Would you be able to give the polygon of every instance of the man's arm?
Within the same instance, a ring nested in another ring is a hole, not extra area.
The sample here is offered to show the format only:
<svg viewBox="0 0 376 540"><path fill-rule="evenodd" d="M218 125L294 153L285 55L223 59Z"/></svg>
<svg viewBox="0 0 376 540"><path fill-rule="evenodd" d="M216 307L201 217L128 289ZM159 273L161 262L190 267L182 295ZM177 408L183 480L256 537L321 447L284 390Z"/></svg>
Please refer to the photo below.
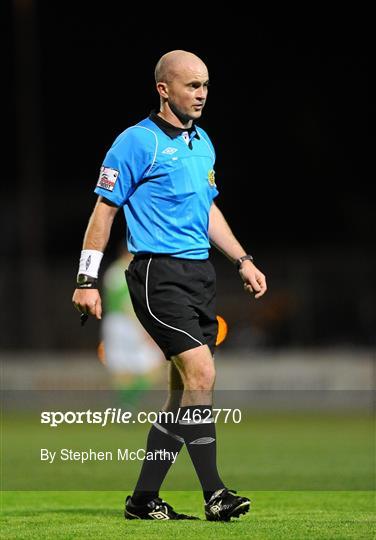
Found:
<svg viewBox="0 0 376 540"><path fill-rule="evenodd" d="M245 251L233 234L222 213L217 206L213 203L210 210L209 219L209 236L211 243L234 263L241 257L245 255ZM241 277L244 283L244 289L251 293L255 292L255 298L259 298L265 293L267 289L265 276L249 259L241 263L239 271Z"/></svg>
<svg viewBox="0 0 376 540"><path fill-rule="evenodd" d="M95 250L103 253L107 245L110 235L112 225L118 208L102 197L100 196L97 201L87 227L83 243L83 249ZM82 313L87 313L92 315L101 320L102 309L101 298L98 289L88 289L75 289L73 296L72 301L76 309Z"/></svg>

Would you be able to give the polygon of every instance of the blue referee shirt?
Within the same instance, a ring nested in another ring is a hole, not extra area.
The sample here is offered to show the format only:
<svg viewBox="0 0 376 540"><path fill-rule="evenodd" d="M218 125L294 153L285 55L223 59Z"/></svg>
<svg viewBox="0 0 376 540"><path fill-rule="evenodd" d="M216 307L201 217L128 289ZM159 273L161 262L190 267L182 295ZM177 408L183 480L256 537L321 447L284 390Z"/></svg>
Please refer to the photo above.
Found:
<svg viewBox="0 0 376 540"><path fill-rule="evenodd" d="M210 246L208 234L209 212L213 199L218 195L214 175L215 152L212 143L204 130L196 126L186 130L171 125L153 112L149 117L129 128L119 135L108 152L104 160L95 192L118 206L123 206L127 225L127 240L129 252L135 253L161 253L183 258L207 259Z"/></svg>

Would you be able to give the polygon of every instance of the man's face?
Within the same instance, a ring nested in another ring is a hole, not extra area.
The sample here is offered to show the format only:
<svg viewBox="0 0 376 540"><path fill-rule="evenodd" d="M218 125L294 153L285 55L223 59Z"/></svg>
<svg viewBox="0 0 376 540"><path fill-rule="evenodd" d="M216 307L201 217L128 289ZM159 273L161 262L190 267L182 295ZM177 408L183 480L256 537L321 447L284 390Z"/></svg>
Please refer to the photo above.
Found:
<svg viewBox="0 0 376 540"><path fill-rule="evenodd" d="M195 120L200 117L207 98L209 79L207 68L204 64L197 64L197 65L186 67L178 71L166 86L168 93L168 103L173 113L181 120L185 123L191 120Z"/></svg>

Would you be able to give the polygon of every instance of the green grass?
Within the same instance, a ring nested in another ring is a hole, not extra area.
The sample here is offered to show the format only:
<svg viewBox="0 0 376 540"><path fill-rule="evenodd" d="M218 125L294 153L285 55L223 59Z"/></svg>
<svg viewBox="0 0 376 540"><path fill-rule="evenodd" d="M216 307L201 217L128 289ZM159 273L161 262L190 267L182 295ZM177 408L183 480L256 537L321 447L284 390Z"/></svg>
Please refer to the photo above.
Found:
<svg viewBox="0 0 376 540"><path fill-rule="evenodd" d="M375 537L375 501L373 492L261 492L245 492L252 500L253 506L249 514L229 523L189 522L167 522L125 521L122 516L124 494L120 492L4 492L2 496L2 518L1 539L70 539L93 538L114 539L121 538L174 540L178 537L190 539L226 539L230 538L275 539L371 539ZM178 492L162 492L164 497L180 511L190 512L204 518L201 492Z"/></svg>
<svg viewBox="0 0 376 540"><path fill-rule="evenodd" d="M355 414L302 413L245 414L241 424L217 424L219 469L226 484L251 498L252 508L249 514L229 523L209 523L204 520L202 496L187 451L183 450L165 482L162 496L179 511L195 514L203 519L199 522L157 522L125 521L122 514L124 497L134 487L141 462L91 462L87 464L60 462L50 465L40 462L40 447L55 450L61 448L106 450L126 447L134 449L144 447L148 425L112 426L107 429L90 426L66 426L54 429L41 425L37 414L4 414L2 425L3 438L2 453L2 519L1 538L75 539L90 538L174 539L178 537L197 540L235 538L269 539L376 539L374 490L375 482L375 434L372 414L364 412Z"/></svg>
<svg viewBox="0 0 376 540"><path fill-rule="evenodd" d="M274 490L365 491L374 489L375 473L374 428L372 418L366 414L314 414L309 412L302 414L283 413L249 415L239 424L217 424L218 452L218 462L221 473L228 486L243 490L270 491ZM119 461L115 458L118 447L132 449L144 448L148 425L111 426L104 428L93 426L69 425L52 428L40 424L36 415L29 418L24 415L8 415L3 421L4 441L2 451L2 488L8 491L30 490L35 491L51 490L94 491L112 491L129 490L134 486L140 469L140 461ZM113 452L113 461L95 461L83 463L57 460L52 464L40 461L40 448L45 448L59 452L63 447L81 451L91 449ZM187 452L184 447L164 485L165 490L183 490L194 491L200 488Z"/></svg>

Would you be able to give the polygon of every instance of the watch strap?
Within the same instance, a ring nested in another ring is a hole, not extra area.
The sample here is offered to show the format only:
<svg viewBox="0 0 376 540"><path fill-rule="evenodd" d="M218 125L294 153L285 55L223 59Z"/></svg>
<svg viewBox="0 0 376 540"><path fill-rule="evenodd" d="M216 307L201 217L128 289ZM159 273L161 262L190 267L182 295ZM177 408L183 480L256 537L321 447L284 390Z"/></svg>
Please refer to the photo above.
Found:
<svg viewBox="0 0 376 540"><path fill-rule="evenodd" d="M81 273L77 275L77 279L76 288L81 289L97 289L98 287L98 282L97 278L84 274Z"/></svg>
<svg viewBox="0 0 376 540"><path fill-rule="evenodd" d="M249 254L247 254L237 259L236 264L238 271L241 267L242 263L246 260L247 260L253 261L253 256Z"/></svg>

